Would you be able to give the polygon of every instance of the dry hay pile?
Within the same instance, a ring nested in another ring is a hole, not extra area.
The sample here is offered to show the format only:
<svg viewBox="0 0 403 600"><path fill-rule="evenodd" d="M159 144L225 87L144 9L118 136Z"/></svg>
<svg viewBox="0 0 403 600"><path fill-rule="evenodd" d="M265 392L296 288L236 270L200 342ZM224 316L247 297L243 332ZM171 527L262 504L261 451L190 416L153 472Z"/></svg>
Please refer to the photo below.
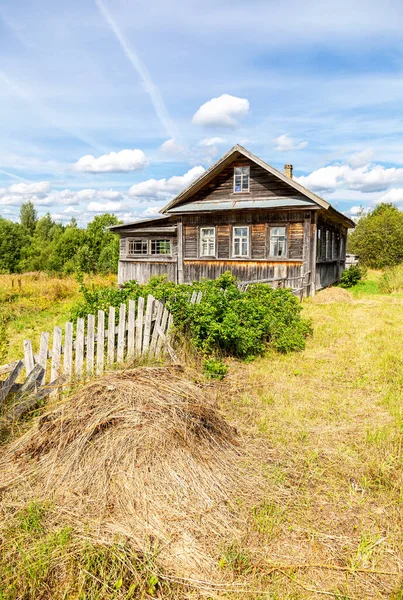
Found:
<svg viewBox="0 0 403 600"><path fill-rule="evenodd" d="M113 540L119 534L130 540L136 550L141 552L151 548L157 552L161 566L185 574L210 574L217 563L217 552L223 540L233 539L237 532L237 526L228 501L241 477L236 467L240 458L235 432L216 411L203 390L179 377L174 369L140 368L133 370L109 374L87 385L39 418L30 430L8 448L0 463L0 488L20 503L30 499L49 500L59 513L61 523L67 522L84 532L97 532L98 539Z"/></svg>
<svg viewBox="0 0 403 600"><path fill-rule="evenodd" d="M316 304L346 303L351 303L353 299L351 294L345 289L340 287L329 287L319 292L312 298L312 302Z"/></svg>

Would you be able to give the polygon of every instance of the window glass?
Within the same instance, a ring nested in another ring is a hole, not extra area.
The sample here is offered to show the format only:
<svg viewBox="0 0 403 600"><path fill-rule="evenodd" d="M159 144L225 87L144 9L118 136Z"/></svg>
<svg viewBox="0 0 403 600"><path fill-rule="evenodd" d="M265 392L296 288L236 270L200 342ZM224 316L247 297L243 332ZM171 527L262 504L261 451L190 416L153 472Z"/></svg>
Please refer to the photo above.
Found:
<svg viewBox="0 0 403 600"><path fill-rule="evenodd" d="M210 228L200 228L200 256L215 256L215 228L214 227Z"/></svg>
<svg viewBox="0 0 403 600"><path fill-rule="evenodd" d="M161 240L157 239L155 240L151 240L151 254L156 255L162 255L171 254L171 241L169 240Z"/></svg>
<svg viewBox="0 0 403 600"><path fill-rule="evenodd" d="M270 227L270 256L276 257L280 257L286 255L286 227Z"/></svg>
<svg viewBox="0 0 403 600"><path fill-rule="evenodd" d="M234 192L249 192L249 181L250 167L234 167Z"/></svg>
<svg viewBox="0 0 403 600"><path fill-rule="evenodd" d="M147 255L148 253L148 244L147 240L142 240L130 239L128 242L128 255Z"/></svg>
<svg viewBox="0 0 403 600"><path fill-rule="evenodd" d="M241 257L242 256L249 256L249 227L233 227L233 255Z"/></svg>

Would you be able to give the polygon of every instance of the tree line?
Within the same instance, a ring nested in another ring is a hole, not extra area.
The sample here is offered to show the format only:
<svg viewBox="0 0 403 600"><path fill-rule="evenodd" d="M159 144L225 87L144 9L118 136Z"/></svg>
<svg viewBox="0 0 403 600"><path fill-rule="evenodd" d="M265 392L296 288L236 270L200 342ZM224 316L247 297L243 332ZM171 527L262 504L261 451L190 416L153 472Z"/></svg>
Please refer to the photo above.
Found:
<svg viewBox="0 0 403 600"><path fill-rule="evenodd" d="M351 253L358 254L361 264L374 269L382 269L403 263L403 212L391 203L380 203L376 208L360 216L356 227L349 236L347 250Z"/></svg>
<svg viewBox="0 0 403 600"><path fill-rule="evenodd" d="M65 225L54 221L49 213L39 219L32 201L27 201L21 206L19 223L0 217L0 273L17 273L35 271L42 271L68 274L79 271L86 273L105 273L116 272L119 256L119 239L117 235L109 231L108 227L120 223L114 214L104 214L96 217L89 223L85 229L78 227L76 219L72 218L69 224Z"/></svg>

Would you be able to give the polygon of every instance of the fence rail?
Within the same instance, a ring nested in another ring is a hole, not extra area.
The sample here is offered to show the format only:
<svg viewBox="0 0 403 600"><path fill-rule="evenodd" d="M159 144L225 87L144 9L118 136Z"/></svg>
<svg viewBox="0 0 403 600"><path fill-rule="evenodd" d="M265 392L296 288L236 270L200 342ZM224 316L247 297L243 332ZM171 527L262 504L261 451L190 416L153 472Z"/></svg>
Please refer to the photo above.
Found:
<svg viewBox="0 0 403 600"><path fill-rule="evenodd" d="M257 283L267 283L273 288L291 288L292 293L301 297L305 291L307 291L311 282L310 279L311 272L309 271L304 274L290 277L263 279L249 281L239 282L238 286L240 290L245 291L248 289L249 285Z"/></svg>
<svg viewBox="0 0 403 600"><path fill-rule="evenodd" d="M97 316L90 314L85 318L78 318L75 329L72 322L67 322L63 329L55 326L51 347L49 332L42 332L40 338L39 352L34 355L31 340L23 340L24 358L0 367L0 375L8 375L4 381L0 381L0 406L11 393L16 393L16 400L33 393L42 398L56 390L62 384L74 379L78 380L86 376L101 375L105 369L105 365L110 366L115 363L121 363L143 355L159 356L167 351L173 361L178 362L169 338L169 333L172 323L172 316L164 305L149 294L146 301L141 296L137 301L129 300L128 305L120 304L117 326L115 307L110 306L107 314L104 310L99 310ZM25 367L25 379L22 384L16 382ZM192 296L190 301L194 304L199 298ZM17 415L14 408L13 419ZM27 407L23 403L17 406Z"/></svg>

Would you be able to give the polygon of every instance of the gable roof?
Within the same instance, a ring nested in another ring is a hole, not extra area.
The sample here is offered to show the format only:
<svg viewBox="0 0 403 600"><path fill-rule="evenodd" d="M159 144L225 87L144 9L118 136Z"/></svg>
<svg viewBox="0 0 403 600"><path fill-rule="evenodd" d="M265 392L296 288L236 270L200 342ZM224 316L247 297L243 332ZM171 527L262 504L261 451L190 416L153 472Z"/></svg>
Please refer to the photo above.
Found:
<svg viewBox="0 0 403 600"><path fill-rule="evenodd" d="M280 180L307 198L307 204L312 204L327 211L331 207L330 203L276 169L237 143L223 156L197 179L181 192L172 200L168 204L162 208L161 213L166 214L182 212L179 207L191 199L194 194L200 190L207 184L226 167L230 165L239 154L249 159ZM340 215L351 227L355 226L354 222L334 209L331 209ZM183 213L187 210L183 207Z"/></svg>

